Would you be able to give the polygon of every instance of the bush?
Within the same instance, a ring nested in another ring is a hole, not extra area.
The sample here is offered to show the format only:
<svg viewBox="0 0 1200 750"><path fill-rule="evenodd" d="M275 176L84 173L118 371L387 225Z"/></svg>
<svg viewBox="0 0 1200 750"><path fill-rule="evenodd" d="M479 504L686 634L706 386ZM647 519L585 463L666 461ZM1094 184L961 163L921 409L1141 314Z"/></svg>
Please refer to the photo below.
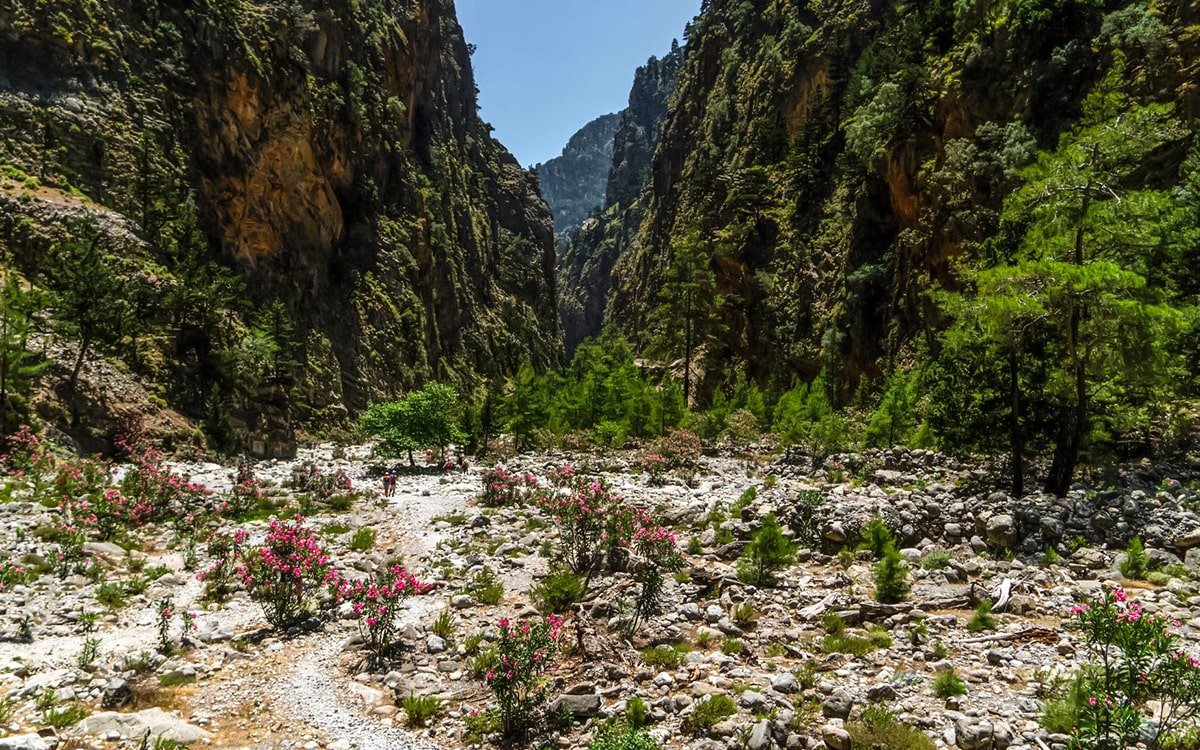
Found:
<svg viewBox="0 0 1200 750"><path fill-rule="evenodd" d="M969 619L966 627L968 631L973 633L982 632L988 630L993 630L998 626L998 621L992 613L993 603L987 599L979 603L973 616Z"/></svg>
<svg viewBox="0 0 1200 750"><path fill-rule="evenodd" d="M907 580L908 568L893 545L889 545L874 570L875 596L876 600L882 603L892 604L901 602L907 597L910 587Z"/></svg>
<svg viewBox="0 0 1200 750"><path fill-rule="evenodd" d="M1087 702L1087 679L1082 671L1066 685L1065 692L1056 691L1059 696L1046 701L1039 720L1042 725L1049 733L1072 734L1079 728L1080 720Z"/></svg>
<svg viewBox="0 0 1200 750"><path fill-rule="evenodd" d="M563 620L552 613L544 619L515 625L506 618L499 619L500 640L497 649L497 664L485 672L484 679L497 701L502 730L507 737L522 733L532 719L534 707L540 704L544 697L543 675L552 662L558 647Z"/></svg>
<svg viewBox="0 0 1200 750"><path fill-rule="evenodd" d="M1134 536L1129 542L1126 548L1124 558L1118 567L1124 577L1134 580L1145 580L1149 567L1149 559L1145 552L1143 544L1138 536Z"/></svg>
<svg viewBox="0 0 1200 750"><path fill-rule="evenodd" d="M625 728L611 728L601 731L600 735L588 745L589 750L661 750L661 745L645 731L637 727L629 727Z"/></svg>
<svg viewBox="0 0 1200 750"><path fill-rule="evenodd" d="M937 696L944 699L949 697L965 695L967 691L966 683L957 674L953 669L946 669L938 673L934 681L934 691Z"/></svg>
<svg viewBox="0 0 1200 750"><path fill-rule="evenodd" d="M594 436L598 445L613 448L619 448L624 446L627 437L625 428L621 423L614 421L602 421L595 426L594 431Z"/></svg>
<svg viewBox="0 0 1200 750"><path fill-rule="evenodd" d="M95 597L98 602L111 610L120 609L126 605L127 601L124 590L121 585L114 583L105 583L98 586L95 590Z"/></svg>
<svg viewBox="0 0 1200 750"><path fill-rule="evenodd" d="M829 610L822 616L821 625L828 635L842 635L846 629L846 624L844 619L835 611Z"/></svg>
<svg viewBox="0 0 1200 750"><path fill-rule="evenodd" d="M674 646L660 645L644 649L641 654L643 662L648 666L657 667L675 668L681 665L683 661L683 654L687 652L687 648L681 645Z"/></svg>
<svg viewBox="0 0 1200 750"><path fill-rule="evenodd" d="M406 716L406 722L409 727L425 727L441 713L441 701L435 696L417 696L411 693L402 699L401 706Z"/></svg>
<svg viewBox="0 0 1200 750"><path fill-rule="evenodd" d="M891 637L885 629L877 627L867 631L865 635L857 635L843 630L828 634L822 639L822 650L826 653L844 653L856 656L861 656L879 648L889 648L893 642Z"/></svg>
<svg viewBox="0 0 1200 750"><path fill-rule="evenodd" d="M951 557L948 552L941 550L934 550L925 555L921 561L921 567L927 570L942 570L949 566L951 562Z"/></svg>
<svg viewBox="0 0 1200 750"><path fill-rule="evenodd" d="M737 713L737 707L735 702L729 695L717 694L694 704L693 712L684 719L682 726L685 731L695 734L705 733L721 721Z"/></svg>
<svg viewBox="0 0 1200 750"><path fill-rule="evenodd" d="M899 721L893 713L878 705L870 705L864 710L861 719L847 723L846 730L851 738L851 746L857 750L934 750L935 744L918 729Z"/></svg>
<svg viewBox="0 0 1200 750"><path fill-rule="evenodd" d="M259 602L269 623L277 629L283 629L298 619L316 589L324 584L337 584L337 575L313 531L305 525L303 519L298 518L290 522L272 521L264 545L247 551L243 564L238 571L252 599Z"/></svg>
<svg viewBox="0 0 1200 750"><path fill-rule="evenodd" d="M670 429L667 434L653 441L648 451L662 457L670 469L693 469L698 466L702 448L700 438L693 433L686 430L676 429Z"/></svg>
<svg viewBox="0 0 1200 750"><path fill-rule="evenodd" d="M1200 659L1188 652L1165 618L1145 612L1137 602L1131 602L1123 589L1117 588L1090 604L1077 605L1070 611L1081 630L1091 664L1081 672L1084 680L1083 691L1089 697L1081 707L1078 724L1072 736L1072 747L1120 748L1142 741L1150 747L1183 746L1181 740L1197 732L1197 718L1200 714ZM1138 708L1152 701L1160 704L1159 722L1147 725Z"/></svg>
<svg viewBox="0 0 1200 750"><path fill-rule="evenodd" d="M738 562L738 576L740 580L759 586L773 586L776 582L775 572L792 564L796 557L795 545L783 533L774 514L770 514L763 521L761 527L746 548Z"/></svg>
<svg viewBox="0 0 1200 750"><path fill-rule="evenodd" d="M483 488L479 498L480 503L488 507L505 507L519 504L525 496L528 489L536 487L536 480L530 475L519 475L509 472L502 467L498 466L484 471L481 479Z"/></svg>
<svg viewBox="0 0 1200 750"><path fill-rule="evenodd" d="M410 596L424 594L432 589L432 585L423 583L401 566L397 565L372 579L344 580L339 583L337 593L340 600L351 603L353 613L357 616L363 640L369 650L379 659L383 658L394 646L398 625L397 619L401 602Z"/></svg>
<svg viewBox="0 0 1200 750"><path fill-rule="evenodd" d="M375 530L371 528L365 527L357 530L352 537L348 545L349 549L353 551L364 552L373 548L375 541Z"/></svg>
<svg viewBox="0 0 1200 750"><path fill-rule="evenodd" d="M649 709L645 701L640 696L633 696L627 701L624 714L626 723L630 728L636 730L648 724L649 720Z"/></svg>
<svg viewBox="0 0 1200 750"><path fill-rule="evenodd" d="M753 603L746 602L737 606L733 612L733 620L738 627L745 629L753 626L759 617L759 613Z"/></svg>
<svg viewBox="0 0 1200 750"><path fill-rule="evenodd" d="M504 585L490 569L485 567L473 576L470 588L470 594L477 601L483 604L492 605L498 604L504 596Z"/></svg>
<svg viewBox="0 0 1200 750"><path fill-rule="evenodd" d="M552 571L538 584L531 589L530 596L543 612L567 613L576 602L581 601L586 594L586 590L583 580L571 571L563 567Z"/></svg>
<svg viewBox="0 0 1200 750"><path fill-rule="evenodd" d="M862 539L858 547L859 550L869 550L877 561L882 559L889 545L894 547L896 543L895 537L880 517L876 516L863 528Z"/></svg>

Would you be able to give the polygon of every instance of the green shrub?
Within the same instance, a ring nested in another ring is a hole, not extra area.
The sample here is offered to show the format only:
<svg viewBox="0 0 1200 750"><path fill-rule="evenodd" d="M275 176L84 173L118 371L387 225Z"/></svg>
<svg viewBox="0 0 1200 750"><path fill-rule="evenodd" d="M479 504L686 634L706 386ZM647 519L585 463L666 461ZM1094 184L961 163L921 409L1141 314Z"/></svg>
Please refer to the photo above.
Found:
<svg viewBox="0 0 1200 750"><path fill-rule="evenodd" d="M896 542L895 538L891 531L880 517L876 516L863 528L862 539L858 547L861 550L869 550L877 561L883 558L889 545L894 547Z"/></svg>
<svg viewBox="0 0 1200 750"><path fill-rule="evenodd" d="M907 581L908 569L893 544L889 544L885 550L874 571L875 593L876 600L882 603L892 604L901 602L906 598L910 590L910 586Z"/></svg>
<svg viewBox="0 0 1200 750"><path fill-rule="evenodd" d="M686 644L677 644L673 646L665 645L654 646L643 650L641 654L643 662L648 666L675 668L682 664L684 655L689 650Z"/></svg>
<svg viewBox="0 0 1200 750"><path fill-rule="evenodd" d="M967 688L965 681L952 669L947 669L939 672L935 678L934 683L934 691L937 696L944 699L954 696L960 696L966 694Z"/></svg>
<svg viewBox="0 0 1200 750"><path fill-rule="evenodd" d="M115 583L107 583L97 586L95 592L95 598L101 604L112 610L120 609L126 605L127 601L123 587Z"/></svg>
<svg viewBox="0 0 1200 750"><path fill-rule="evenodd" d="M473 576L470 589L471 596L477 601L483 604L492 605L498 604L504 596L504 585L489 568L485 567Z"/></svg>
<svg viewBox="0 0 1200 750"><path fill-rule="evenodd" d="M88 712L85 708L75 705L59 708L52 708L45 711L42 716L42 722L48 726L61 729L72 726L78 723L88 716Z"/></svg>
<svg viewBox="0 0 1200 750"><path fill-rule="evenodd" d="M614 727L603 730L596 739L588 745L589 750L661 750L661 745L644 730L637 727L618 728Z"/></svg>
<svg viewBox="0 0 1200 750"><path fill-rule="evenodd" d="M993 603L989 600L983 600L977 607L975 612L966 625L968 631L975 633L987 630L993 630L998 626L998 621L992 614Z"/></svg>
<svg viewBox="0 0 1200 750"><path fill-rule="evenodd" d="M703 551L702 543L699 538L695 536L691 536L687 542L686 551L692 555L700 555Z"/></svg>
<svg viewBox="0 0 1200 750"><path fill-rule="evenodd" d="M942 570L949 566L951 562L951 558L948 552L941 550L934 550L924 556L921 561L921 567L927 570Z"/></svg>
<svg viewBox="0 0 1200 750"><path fill-rule="evenodd" d="M736 656L742 654L745 650L745 646L744 642L736 638L727 638L722 642L721 651L727 655Z"/></svg>
<svg viewBox="0 0 1200 750"><path fill-rule="evenodd" d="M742 511L750 506L757 499L757 490L755 486L750 486L741 494L731 507L730 511L732 515L736 517L740 515Z"/></svg>
<svg viewBox="0 0 1200 750"><path fill-rule="evenodd" d="M639 696L633 696L627 701L624 715L626 724L632 729L639 729L645 726L649 723L649 709L645 701Z"/></svg>
<svg viewBox="0 0 1200 750"><path fill-rule="evenodd" d="M411 727L425 727L441 712L441 704L437 696L417 696L411 693L402 699L401 706L405 712L407 725Z"/></svg>
<svg viewBox="0 0 1200 750"><path fill-rule="evenodd" d="M1079 726L1081 713L1086 709L1086 701L1089 696L1084 673L1081 672L1065 686L1065 693L1062 689L1053 692L1060 696L1045 701L1039 721L1044 729L1051 733L1072 734Z"/></svg>
<svg viewBox="0 0 1200 750"><path fill-rule="evenodd" d="M846 629L846 624L844 619L836 611L828 610L822 617L821 624L826 633L832 635L840 635L844 633Z"/></svg>
<svg viewBox="0 0 1200 750"><path fill-rule="evenodd" d="M352 537L348 545L350 550L362 552L372 549L375 543L375 529L363 527L357 530Z"/></svg>
<svg viewBox="0 0 1200 750"><path fill-rule="evenodd" d="M1149 567L1149 559L1145 552L1143 544L1138 536L1134 536L1127 545L1124 558L1119 566L1119 570L1126 578L1134 580L1145 580Z"/></svg>
<svg viewBox="0 0 1200 750"><path fill-rule="evenodd" d="M701 734L706 732L723 720L737 713L737 705L729 695L717 694L695 704L693 713L685 718L682 726L685 731L695 734Z"/></svg>
<svg viewBox="0 0 1200 750"><path fill-rule="evenodd" d="M759 586L772 586L776 584L775 572L792 564L796 558L795 545L783 533L774 514L764 517L761 527L743 553L737 566L739 580Z"/></svg>
<svg viewBox="0 0 1200 750"><path fill-rule="evenodd" d="M878 705L870 705L864 710L861 719L847 723L846 730L851 738L851 746L856 750L934 750L935 744L919 730L898 720L893 713Z"/></svg>
<svg viewBox="0 0 1200 750"><path fill-rule="evenodd" d="M533 601L537 603L540 609L545 612L562 613L568 612L575 603L581 600L587 594L583 579L567 568L559 568L550 572L540 583L531 589L530 594Z"/></svg>
<svg viewBox="0 0 1200 750"><path fill-rule="evenodd" d="M822 639L822 650L826 653L844 653L857 656L861 656L879 648L887 648L894 644L890 635L883 627L874 627L862 635L844 631L844 625L843 630L828 634Z"/></svg>
<svg viewBox="0 0 1200 750"><path fill-rule="evenodd" d="M733 617L735 624L744 629L753 625L758 619L759 613L753 603L749 602L745 602L737 606L733 612Z"/></svg>
<svg viewBox="0 0 1200 750"><path fill-rule="evenodd" d="M432 632L443 639L447 639L451 637L455 631L455 620L451 612L447 610L443 610L435 620L431 628Z"/></svg>
<svg viewBox="0 0 1200 750"><path fill-rule="evenodd" d="M337 512L344 512L349 511L357 499L356 493L342 493L330 497L327 503L331 510Z"/></svg>

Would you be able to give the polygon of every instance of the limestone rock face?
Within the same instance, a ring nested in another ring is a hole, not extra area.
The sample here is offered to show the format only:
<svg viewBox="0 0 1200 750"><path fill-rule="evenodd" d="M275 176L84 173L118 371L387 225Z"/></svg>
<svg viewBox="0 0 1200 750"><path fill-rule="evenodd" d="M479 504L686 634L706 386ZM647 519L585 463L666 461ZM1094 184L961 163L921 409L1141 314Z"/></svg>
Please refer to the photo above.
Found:
<svg viewBox="0 0 1200 750"><path fill-rule="evenodd" d="M561 331L556 310L553 221L534 178L496 141L478 115L470 56L450 0L359 2L232 3L220 14L183 4L153 5L120 0L42 15L17 8L0 12L0 156L31 179L0 185L8 210L0 213L0 245L24 274L39 282L45 250L89 221L104 235L104 250L123 259L134 291L145 299L131 368L186 417L211 420L214 389L235 411L226 429L271 455L288 455L284 439L296 424L327 423L431 379L458 381L515 370L524 358L544 367L559 359ZM242 341L277 301L290 321L289 354L295 366L246 387L233 364ZM165 308L212 263L241 282L230 298L211 299L212 313ZM285 388L289 403L259 397L264 388ZM71 221L48 221L51 206Z"/></svg>
<svg viewBox="0 0 1200 750"><path fill-rule="evenodd" d="M534 167L538 175L542 193L554 215L556 233L568 233L578 227L587 215L604 204L605 192L613 157L613 140L622 119L621 114L608 114L594 120L571 137L560 156Z"/></svg>

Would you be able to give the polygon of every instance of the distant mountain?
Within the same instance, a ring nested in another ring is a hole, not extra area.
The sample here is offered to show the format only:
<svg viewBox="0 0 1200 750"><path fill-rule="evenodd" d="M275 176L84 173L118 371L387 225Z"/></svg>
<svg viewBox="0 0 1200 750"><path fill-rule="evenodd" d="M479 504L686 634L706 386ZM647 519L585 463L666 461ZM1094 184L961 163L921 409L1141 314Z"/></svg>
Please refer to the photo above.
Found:
<svg viewBox="0 0 1200 750"><path fill-rule="evenodd" d="M653 160L678 74L684 62L684 47L673 42L670 53L661 58L652 57L636 71L627 107L621 114L612 149L602 210L595 218L585 218L569 238L560 238L557 258L559 307L569 353L582 339L600 334L611 287L613 264L635 236L650 197L648 190Z"/></svg>
<svg viewBox="0 0 1200 750"><path fill-rule="evenodd" d="M602 116L589 123L571 137L560 156L534 167L539 176L543 196L552 210L556 232L561 234L575 230L591 212L604 204L612 161L614 138L622 120L620 112Z"/></svg>

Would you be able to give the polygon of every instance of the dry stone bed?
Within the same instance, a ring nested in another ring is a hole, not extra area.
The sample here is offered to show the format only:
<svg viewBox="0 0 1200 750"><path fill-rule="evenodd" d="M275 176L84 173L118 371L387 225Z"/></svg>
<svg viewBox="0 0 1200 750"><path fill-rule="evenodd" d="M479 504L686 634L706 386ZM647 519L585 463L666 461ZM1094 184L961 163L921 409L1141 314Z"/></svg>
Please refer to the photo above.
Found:
<svg viewBox="0 0 1200 750"><path fill-rule="evenodd" d="M973 490L974 469L922 452L894 452L805 469L734 457L705 457L694 475L651 480L631 453L596 456L540 455L511 460L507 468L544 476L561 464L585 465L633 503L656 508L679 536L686 567L666 583L662 611L631 637L620 630L635 586L629 572L605 574L567 619L569 650L549 673L551 717L540 738L561 747L587 746L605 722L644 702L650 734L670 748L848 748L848 727L870 705L882 705L943 748L1061 750L1067 740L1039 725L1044 703L1080 665L1078 634L1061 626L1070 607L1120 580L1120 551L1129 532L1144 532L1151 558L1168 571L1153 584L1127 583L1142 607L1180 621L1183 635L1194 642L1200 629L1195 571L1200 537L1196 492L1177 480L1152 486L1132 474L1120 491L1096 493L1082 487L1065 500L1021 499ZM357 576L398 560L437 588L407 601L402 616L402 651L387 665L367 662L352 615L345 607L281 634L267 630L260 607L239 589L222 605L202 601L203 585L186 566L188 551L172 529L146 528L132 557L114 543L90 542L87 550L102 560L93 577L44 574L0 591L0 694L9 697L0 748L138 747L144 738L221 747L340 748L461 747L490 741L467 730L492 699L472 665L496 638L498 619L538 617L530 592L549 572L556 529L533 507L484 508L477 503L481 472L405 475L392 499L378 496L378 468L366 448L305 450L295 462L263 462L254 468L268 490L294 507L297 492L283 488L296 466L309 461L347 473L360 496L348 510L311 515L340 571ZM737 580L736 559L768 513L784 518L790 533L814 540L772 588L756 588ZM877 515L890 522L911 569L911 592L903 604L883 605L874 602L871 553L851 551L865 523ZM9 561L51 556L55 546L34 532L55 522L55 509L20 501L0 503L0 539ZM166 597L196 618L186 649L157 654L157 603ZM190 462L173 468L221 494L232 490L233 467ZM978 600L1007 597L995 629L971 633L966 627ZM441 708L425 727L410 727L405 698L435 695ZM937 697L933 681L949 669L966 681L965 696ZM125 603L109 606L96 599L104 583L123 585ZM715 696L729 697L733 712L703 720ZM100 654L86 667L78 659L88 637L99 639ZM374 529L374 545L353 551L351 541L362 528ZM487 595L485 570L504 587L497 601ZM266 520L235 524L261 540ZM21 622L32 624L33 642L21 642ZM100 615L88 635L86 612ZM1056 542L1062 559L1043 553ZM210 562L200 544L197 566ZM1094 521L1109 510L1113 523Z"/></svg>

